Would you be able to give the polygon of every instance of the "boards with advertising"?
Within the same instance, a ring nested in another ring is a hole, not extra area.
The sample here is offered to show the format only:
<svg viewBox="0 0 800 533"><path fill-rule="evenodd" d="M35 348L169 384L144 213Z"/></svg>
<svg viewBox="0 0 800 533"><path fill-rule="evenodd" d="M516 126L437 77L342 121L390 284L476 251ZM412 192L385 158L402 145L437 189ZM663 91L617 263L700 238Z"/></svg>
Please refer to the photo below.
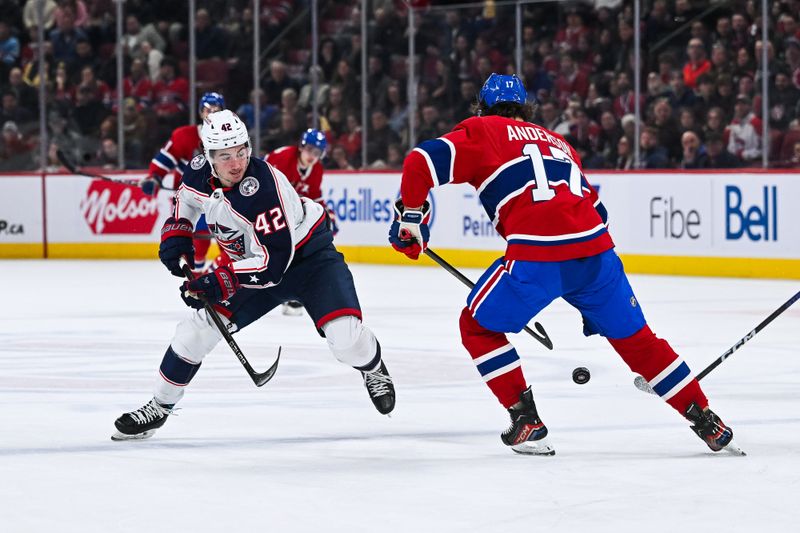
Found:
<svg viewBox="0 0 800 533"><path fill-rule="evenodd" d="M611 233L629 272L768 277L800 279L800 231L800 211L794 207L794 199L800 198L800 173L792 172L701 172L677 171L669 172L586 173L608 209ZM170 212L171 193L164 191L155 199L144 196L138 188L75 176L49 175L43 179L39 176L0 176L0 257L156 258L160 225ZM390 250L387 233L393 216L393 204L399 193L400 173L391 172L328 172L323 181L323 197L336 213L340 230L335 242L351 261L410 264L405 257ZM505 246L480 204L476 192L468 185L450 185L432 190L430 197L433 208L430 245L457 266L485 267L501 254ZM128 173L127 178L142 177L142 173Z"/></svg>
<svg viewBox="0 0 800 533"><path fill-rule="evenodd" d="M0 178L0 257L17 258L42 257L44 253L43 180L40 175L26 175L24 176L11 176Z"/></svg>

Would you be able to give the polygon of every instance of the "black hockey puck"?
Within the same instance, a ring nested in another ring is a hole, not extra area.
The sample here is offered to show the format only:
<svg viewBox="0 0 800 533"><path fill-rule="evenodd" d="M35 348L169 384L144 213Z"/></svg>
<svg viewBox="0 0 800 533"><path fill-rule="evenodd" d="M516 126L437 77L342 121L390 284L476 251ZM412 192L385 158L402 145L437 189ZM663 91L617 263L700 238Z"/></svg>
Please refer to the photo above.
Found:
<svg viewBox="0 0 800 533"><path fill-rule="evenodd" d="M590 379L590 373L588 369L584 367L578 367L573 370L572 377L573 381L577 384L581 385L587 383Z"/></svg>

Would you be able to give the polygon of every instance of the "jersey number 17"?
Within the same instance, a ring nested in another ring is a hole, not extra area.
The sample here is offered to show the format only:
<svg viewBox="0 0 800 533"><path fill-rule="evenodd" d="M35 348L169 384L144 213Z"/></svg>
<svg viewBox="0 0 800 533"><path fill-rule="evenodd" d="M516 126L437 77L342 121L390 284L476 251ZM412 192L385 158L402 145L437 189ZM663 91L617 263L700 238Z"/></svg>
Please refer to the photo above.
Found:
<svg viewBox="0 0 800 533"><path fill-rule="evenodd" d="M532 190L532 196L534 202L546 201L552 199L555 195L555 191L551 188L547 173L545 166L545 158L537 144L527 144L523 149L523 154L529 157L532 164L535 181L535 186ZM579 167L571 157L561 150L552 146L550 148L551 156L546 159L550 161L556 161L569 165L569 174L567 182L571 193L577 196L583 197L582 182L582 175ZM561 180L553 181L557 184Z"/></svg>

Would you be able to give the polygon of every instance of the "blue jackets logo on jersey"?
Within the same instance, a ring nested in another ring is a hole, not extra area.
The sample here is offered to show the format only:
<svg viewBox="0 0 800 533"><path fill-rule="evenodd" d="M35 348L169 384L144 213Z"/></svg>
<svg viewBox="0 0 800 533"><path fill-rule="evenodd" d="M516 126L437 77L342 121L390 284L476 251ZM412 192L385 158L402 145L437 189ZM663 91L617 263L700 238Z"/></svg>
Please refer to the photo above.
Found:
<svg viewBox="0 0 800 533"><path fill-rule="evenodd" d="M206 161L205 156L201 154L196 156L192 159L190 163L190 167L194 170L198 170L204 166Z"/></svg>
<svg viewBox="0 0 800 533"><path fill-rule="evenodd" d="M245 249L244 236L240 234L240 236L230 241L218 240L218 243L232 259L238 260L244 258Z"/></svg>
<svg viewBox="0 0 800 533"><path fill-rule="evenodd" d="M260 185L257 179L251 176L247 176L240 184L239 189L241 194L246 197L254 195L258 190Z"/></svg>
<svg viewBox="0 0 800 533"><path fill-rule="evenodd" d="M208 225L209 229L214 235L216 237L222 240L229 240L233 238L237 234L237 230L233 228L229 228L225 226L220 224L215 224L213 223Z"/></svg>

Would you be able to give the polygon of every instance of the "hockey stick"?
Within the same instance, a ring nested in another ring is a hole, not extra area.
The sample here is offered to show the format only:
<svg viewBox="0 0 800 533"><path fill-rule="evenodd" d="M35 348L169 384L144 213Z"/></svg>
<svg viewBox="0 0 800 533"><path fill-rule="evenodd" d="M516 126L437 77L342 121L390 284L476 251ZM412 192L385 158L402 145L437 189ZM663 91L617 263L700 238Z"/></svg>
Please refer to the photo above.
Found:
<svg viewBox="0 0 800 533"><path fill-rule="evenodd" d="M130 186L139 187L139 180L125 179L115 179L108 176L90 172L83 170L74 164L61 149L56 151L56 155L60 163L71 173L76 175L118 183ZM176 189L160 185L160 188L170 191L174 191Z"/></svg>
<svg viewBox="0 0 800 533"><path fill-rule="evenodd" d="M471 289L473 288L475 284L454 267L428 247L423 251L426 255ZM523 329L548 349L553 350L553 344L547 333L539 322L535 322L534 326L537 331L536 333L527 326Z"/></svg>
<svg viewBox="0 0 800 533"><path fill-rule="evenodd" d="M276 360L270 368L262 373L255 372L238 345L216 311L206 299L201 297L206 313L210 316L225 340L257 387L261 387L272 379L277 370L281 352L281 346L279 348ZM185 258L181 257L180 261L180 265L185 277L191 281L194 279L194 275Z"/></svg>
<svg viewBox="0 0 800 533"><path fill-rule="evenodd" d="M697 381L701 380L719 365L776 318L794 304L800 297L800 291L799 291L760 323L724 353L715 360L696 376ZM640 390L652 394L657 394L642 375L638 375L634 380L634 385Z"/></svg>

